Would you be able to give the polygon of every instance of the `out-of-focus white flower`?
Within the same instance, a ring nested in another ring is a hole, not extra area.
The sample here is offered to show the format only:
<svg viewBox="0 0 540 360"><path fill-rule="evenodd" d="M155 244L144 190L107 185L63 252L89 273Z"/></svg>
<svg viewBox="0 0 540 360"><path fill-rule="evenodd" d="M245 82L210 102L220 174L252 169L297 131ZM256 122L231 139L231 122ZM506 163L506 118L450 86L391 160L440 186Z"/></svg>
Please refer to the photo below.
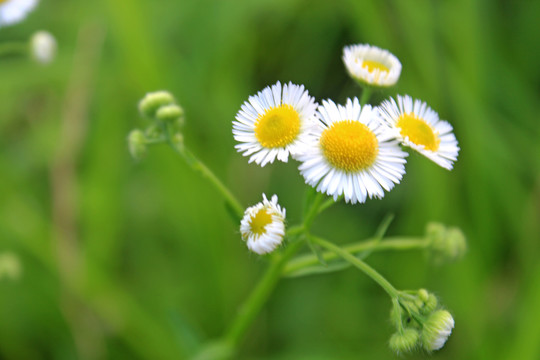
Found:
<svg viewBox="0 0 540 360"><path fill-rule="evenodd" d="M402 67L400 61L392 54L386 50L373 46L365 44L358 44L345 47L343 53L343 60L348 72L352 78L361 83L372 86L387 87L394 85L398 81Z"/></svg>
<svg viewBox="0 0 540 360"><path fill-rule="evenodd" d="M28 13L34 9L38 2L38 0L0 0L0 27L1 27L17 23L21 21L26 17Z"/></svg>
<svg viewBox="0 0 540 360"><path fill-rule="evenodd" d="M47 64L53 61L56 55L57 47L57 43L55 37L50 33L46 31L38 31L32 36L31 41L31 53L33 58L38 62L42 64Z"/></svg>

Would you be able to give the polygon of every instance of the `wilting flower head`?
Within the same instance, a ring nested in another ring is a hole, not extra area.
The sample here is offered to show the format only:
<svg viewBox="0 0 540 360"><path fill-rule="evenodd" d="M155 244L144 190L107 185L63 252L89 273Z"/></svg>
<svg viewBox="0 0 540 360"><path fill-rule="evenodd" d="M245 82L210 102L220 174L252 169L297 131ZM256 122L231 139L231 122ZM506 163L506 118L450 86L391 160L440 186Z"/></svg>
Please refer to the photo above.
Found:
<svg viewBox="0 0 540 360"><path fill-rule="evenodd" d="M53 35L46 31L38 31L32 36L31 40L31 53L34 59L38 62L43 64L47 64L51 62L54 58L56 54L57 46L56 40Z"/></svg>
<svg viewBox="0 0 540 360"><path fill-rule="evenodd" d="M398 81L402 67L400 61L392 54L386 50L381 49L377 47L365 44L358 44L345 47L343 53L343 60L348 72L352 78L361 83L373 86L384 87L388 87L393 85Z"/></svg>
<svg viewBox="0 0 540 360"><path fill-rule="evenodd" d="M367 197L383 198L385 190L390 191L401 179L405 171L406 153L402 151L395 140L389 135L386 126L381 124L378 113L369 105L360 106L358 99L348 99L345 106L337 105L331 100L323 101L323 105L318 108L320 120L310 135L310 141L303 154L298 156L298 160L302 162L299 169L308 184L337 199L339 195L344 195L346 201L354 203L365 202Z"/></svg>
<svg viewBox="0 0 540 360"><path fill-rule="evenodd" d="M236 119L233 123L233 133L235 140L240 143L234 147L245 156L250 156L249 162L254 162L262 166L273 162L276 158L281 161L287 162L289 155L295 156L301 152L305 143L307 129L311 126L317 105L302 85L295 85L291 83L283 85L278 81L274 86L267 87L253 96L241 106L241 110L236 114Z"/></svg>
<svg viewBox="0 0 540 360"><path fill-rule="evenodd" d="M272 196L271 201L268 201L265 194L263 194L263 201L251 207L247 208L241 221L241 225L240 229L243 241L247 241L247 245L250 250L260 255L272 252L282 243L285 233L285 224L286 210L281 208L278 203L278 197L275 195Z"/></svg>
<svg viewBox="0 0 540 360"><path fill-rule="evenodd" d="M432 313L423 325L422 336L422 341L424 348L428 351L433 351L441 349L443 347L451 333L455 323L451 314L445 310L439 310Z"/></svg>
<svg viewBox="0 0 540 360"><path fill-rule="evenodd" d="M441 166L449 170L453 168L453 162L457 160L457 156L459 151L458 143L454 134L452 126L448 122L439 119L438 114L429 107L426 103L419 100L413 100L409 95L401 96L397 95L397 102L392 98L383 102L379 108L381 116L384 120L393 130L394 136L398 139L405 145L410 147L419 152Z"/></svg>
<svg viewBox="0 0 540 360"><path fill-rule="evenodd" d="M36 5L38 1L36 0L0 0L0 27L1 27L17 23L23 20L26 16Z"/></svg>

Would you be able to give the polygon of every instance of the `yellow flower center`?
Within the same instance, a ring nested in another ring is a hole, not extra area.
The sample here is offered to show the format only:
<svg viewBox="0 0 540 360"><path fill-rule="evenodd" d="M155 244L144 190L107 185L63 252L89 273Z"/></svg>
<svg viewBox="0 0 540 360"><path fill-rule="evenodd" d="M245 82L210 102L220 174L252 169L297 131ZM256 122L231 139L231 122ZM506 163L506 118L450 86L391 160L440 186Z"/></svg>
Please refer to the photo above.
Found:
<svg viewBox="0 0 540 360"><path fill-rule="evenodd" d="M8 1L10 0L0 0L0 4L4 2Z"/></svg>
<svg viewBox="0 0 540 360"><path fill-rule="evenodd" d="M251 232L260 236L261 235L266 233L266 231L265 227L272 222L272 215L267 212L267 208L261 208L254 217L252 217L250 222Z"/></svg>
<svg viewBox="0 0 540 360"><path fill-rule="evenodd" d="M298 112L291 106L287 104L276 107L274 107L266 111L264 115L260 116L255 123L255 135L260 144L266 148L277 148L284 147L293 142L299 134L300 128L300 120Z"/></svg>
<svg viewBox="0 0 540 360"><path fill-rule="evenodd" d="M362 67L367 69L370 73L376 71L374 70L378 70L381 72L389 72L389 68L384 65L378 62L369 60L364 60L362 63Z"/></svg>
<svg viewBox="0 0 540 360"><path fill-rule="evenodd" d="M334 167L349 172L356 172L368 168L374 163L378 153L378 141L374 133L365 125L357 121L346 120L335 123L330 127L322 132L320 142L324 156Z"/></svg>
<svg viewBox="0 0 540 360"><path fill-rule="evenodd" d="M396 126L400 128L400 134L405 137L408 137L410 141L417 145L423 145L426 150L435 151L439 148L440 140L431 127L424 120L417 117L412 113L401 115L398 120Z"/></svg>

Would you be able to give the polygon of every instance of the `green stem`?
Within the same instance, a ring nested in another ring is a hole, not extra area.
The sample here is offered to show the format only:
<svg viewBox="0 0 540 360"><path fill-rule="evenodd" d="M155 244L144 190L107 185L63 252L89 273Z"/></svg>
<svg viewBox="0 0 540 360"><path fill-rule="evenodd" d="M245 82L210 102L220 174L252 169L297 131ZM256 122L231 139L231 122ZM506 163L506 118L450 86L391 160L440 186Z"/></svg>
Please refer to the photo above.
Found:
<svg viewBox="0 0 540 360"><path fill-rule="evenodd" d="M299 249L303 243L298 241L289 244L279 259L271 264L264 275L241 308L231 327L225 335L225 339L230 343L233 348L236 348L249 327L259 312L277 283L282 273L283 268L287 262Z"/></svg>
<svg viewBox="0 0 540 360"><path fill-rule="evenodd" d="M329 250L334 252L341 257L349 262L356 267L362 271L380 285L389 295L393 299L397 299L399 296L399 291L395 288L380 274L374 269L353 255L346 251L340 247L330 242L318 237L311 236L312 241Z"/></svg>
<svg viewBox="0 0 540 360"><path fill-rule="evenodd" d="M315 218L319 212L320 206L321 208L321 203L324 197L324 194L317 192L317 193L312 205L304 219L304 225L303 227L305 231L309 230Z"/></svg>
<svg viewBox="0 0 540 360"><path fill-rule="evenodd" d="M320 205L319 209L317 214L319 214L343 199L343 196L341 196L336 200L335 200L331 197L329 198Z"/></svg>
<svg viewBox="0 0 540 360"><path fill-rule="evenodd" d="M244 216L244 208L236 198L230 191L210 169L183 145L180 147L174 143L169 129L166 125L165 130L167 141L171 147L177 154L181 155L189 166L209 181L213 185L215 189L219 191L240 219Z"/></svg>
<svg viewBox="0 0 540 360"><path fill-rule="evenodd" d="M372 238L345 246L341 249L351 254L355 254L367 251L404 250L424 249L430 244L423 238L405 238L395 237L380 241L376 238ZM318 258L313 254L306 254L292 259L283 270L283 275L285 276L307 267L319 264ZM330 261L337 258L338 256L334 251L323 252L323 259L326 261Z"/></svg>
<svg viewBox="0 0 540 360"><path fill-rule="evenodd" d="M29 46L28 43L24 42L12 42L8 43L4 43L0 44L0 57L4 56L15 55L22 55L26 54L29 50Z"/></svg>
<svg viewBox="0 0 540 360"><path fill-rule="evenodd" d="M363 106L368 103L369 100L372 93L372 88L368 86L364 85L365 86L362 86L363 91L362 92L360 102L361 106Z"/></svg>

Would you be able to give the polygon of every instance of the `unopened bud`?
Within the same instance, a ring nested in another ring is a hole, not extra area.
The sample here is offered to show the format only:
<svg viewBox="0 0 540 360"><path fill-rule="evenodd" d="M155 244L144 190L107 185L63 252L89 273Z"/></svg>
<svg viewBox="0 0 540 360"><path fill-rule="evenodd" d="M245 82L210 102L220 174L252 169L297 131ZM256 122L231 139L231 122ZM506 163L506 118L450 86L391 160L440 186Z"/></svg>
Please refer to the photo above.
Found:
<svg viewBox="0 0 540 360"><path fill-rule="evenodd" d="M431 293L430 293L425 289L420 289L418 292L418 300L422 303L419 307L420 311L424 314L428 314L432 313L436 309L438 305L438 301L436 297L436 296Z"/></svg>
<svg viewBox="0 0 540 360"><path fill-rule="evenodd" d="M428 248L435 262L441 263L448 261L455 261L462 257L466 251L467 246L465 237L462 231L458 228L448 228L442 224L438 223L428 223L426 230L426 237L430 240L430 245Z"/></svg>
<svg viewBox="0 0 540 360"><path fill-rule="evenodd" d="M165 91L159 91L155 92L147 93L143 99L139 103L139 109L141 113L145 116L149 118L155 118L157 112L160 107L172 104L175 102L174 97L169 92Z"/></svg>
<svg viewBox="0 0 540 360"><path fill-rule="evenodd" d="M46 31L38 31L32 35L30 42L30 52L33 58L38 62L42 64L48 64L54 60L56 54L57 48L57 43L55 37L50 33Z"/></svg>
<svg viewBox="0 0 540 360"><path fill-rule="evenodd" d="M130 132L128 136L128 145L129 151L132 157L137 160L141 159L146 153L147 149L146 138L143 132L139 129L135 129Z"/></svg>
<svg viewBox="0 0 540 360"><path fill-rule="evenodd" d="M431 314L423 325L422 336L422 343L424 348L428 351L434 351L442 348L450 335L454 326L454 320L451 314L445 310L438 310Z"/></svg>
<svg viewBox="0 0 540 360"><path fill-rule="evenodd" d="M156 118L162 121L167 122L172 122L176 121L178 126L182 126L184 121L184 110L179 106L175 104L171 104L169 105L163 106L158 109L156 114Z"/></svg>
<svg viewBox="0 0 540 360"><path fill-rule="evenodd" d="M413 351L416 347L418 343L419 337L419 333L414 329L410 328L406 328L402 333L398 332L393 334L389 341L389 345L392 350L397 353L404 353Z"/></svg>

